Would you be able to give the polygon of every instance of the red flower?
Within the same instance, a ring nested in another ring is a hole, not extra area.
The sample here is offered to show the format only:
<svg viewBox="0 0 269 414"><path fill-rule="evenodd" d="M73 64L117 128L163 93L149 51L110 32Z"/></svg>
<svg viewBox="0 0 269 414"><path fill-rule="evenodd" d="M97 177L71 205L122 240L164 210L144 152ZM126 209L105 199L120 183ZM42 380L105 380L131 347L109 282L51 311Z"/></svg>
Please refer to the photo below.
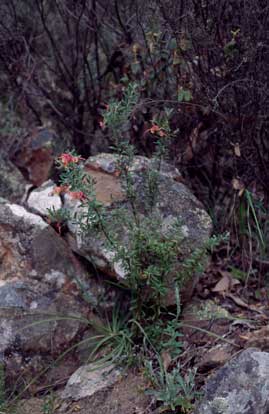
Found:
<svg viewBox="0 0 269 414"><path fill-rule="evenodd" d="M165 131L163 131L163 129L158 126L159 125L154 124L148 131L152 134L157 134L161 137L167 136L166 135Z"/></svg>
<svg viewBox="0 0 269 414"><path fill-rule="evenodd" d="M69 191L69 196L70 194L71 198L76 199L82 201L83 201L87 198L85 194L81 191L74 191L76 192Z"/></svg>
<svg viewBox="0 0 269 414"><path fill-rule="evenodd" d="M55 195L53 194L61 195L59 194L64 193L68 191L68 187L67 185L63 185L61 186L56 186L54 187L52 193L50 194Z"/></svg>
<svg viewBox="0 0 269 414"><path fill-rule="evenodd" d="M157 131L158 133L160 129L157 125L153 125L149 130L150 133L155 134Z"/></svg>
<svg viewBox="0 0 269 414"><path fill-rule="evenodd" d="M73 156L72 154L68 153L64 153L58 157L59 160L63 165L65 167L69 165L71 163L77 163L82 160L85 159L79 156Z"/></svg>
<svg viewBox="0 0 269 414"><path fill-rule="evenodd" d="M99 125L101 128L101 129L105 129L105 127L106 127L104 122L102 120L101 122L100 120Z"/></svg>

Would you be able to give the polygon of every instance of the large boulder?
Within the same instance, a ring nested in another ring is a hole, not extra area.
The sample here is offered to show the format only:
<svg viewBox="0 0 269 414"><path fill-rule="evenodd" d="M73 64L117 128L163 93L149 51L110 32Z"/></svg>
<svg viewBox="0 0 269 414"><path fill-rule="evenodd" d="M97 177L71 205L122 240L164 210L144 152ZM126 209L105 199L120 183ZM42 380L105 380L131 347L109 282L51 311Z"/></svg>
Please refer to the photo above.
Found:
<svg viewBox="0 0 269 414"><path fill-rule="evenodd" d="M91 313L98 300L98 294L102 294L101 290L80 264L66 243L40 216L30 213L22 206L3 202L0 206L0 355L6 355L15 351L23 354L34 355L54 352L55 355L70 346L76 338L86 327L84 318L90 318ZM82 300L83 294L87 298L87 302ZM79 289L83 286L83 292Z"/></svg>
<svg viewBox="0 0 269 414"><path fill-rule="evenodd" d="M269 402L268 398L269 386L269 353L265 352L261 352L257 349L253 348L249 348L238 355L216 372L208 381L205 387L202 401L199 401L195 414L265 414L269 412Z"/></svg>
<svg viewBox="0 0 269 414"><path fill-rule="evenodd" d="M199 201L182 182L182 178L177 169L163 161L158 176L158 189L156 196L154 211L147 209L148 188L146 176L151 171L157 171L156 161L137 155L129 169L132 175L134 192L137 196L135 202L140 219L156 216L159 222L161 233L166 234L174 224L180 222L181 226L179 230L182 234L181 252L182 260L190 255L195 249L200 248L208 241L212 227L211 220ZM103 153L88 159L85 164L85 169L95 181L95 191L97 200L104 205L107 212L108 221L112 221L115 211L119 212L118 217L123 216L128 220L132 215L130 204L126 198L126 192L118 171L118 160L116 155ZM76 252L92 262L104 272L121 280L127 276L121 262L115 260L115 252L110 248L104 235L98 233L82 234L78 224L71 220L68 224L73 238L69 237L69 243ZM123 219L118 221L114 230L123 245L128 245L128 232ZM65 207L69 209L73 216L78 216L83 212L79 202L66 195L65 200ZM168 303L174 302L174 297L169 294ZM173 291L173 277L168 283Z"/></svg>

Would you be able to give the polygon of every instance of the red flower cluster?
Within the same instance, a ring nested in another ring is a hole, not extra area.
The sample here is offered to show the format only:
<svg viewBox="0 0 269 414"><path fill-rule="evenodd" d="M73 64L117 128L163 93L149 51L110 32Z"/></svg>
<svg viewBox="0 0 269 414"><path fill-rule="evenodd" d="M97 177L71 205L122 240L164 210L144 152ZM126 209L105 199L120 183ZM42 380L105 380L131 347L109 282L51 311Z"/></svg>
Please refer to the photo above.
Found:
<svg viewBox="0 0 269 414"><path fill-rule="evenodd" d="M86 194L82 191L70 191L70 186L68 185L60 185L53 188L52 194L56 194L59 195L65 193L65 194L69 194L72 199L74 199L82 201L86 200L87 198ZM80 161L85 159L81 157L73 155L70 153L63 153L58 157L58 161L65 167L69 166L71 164L76 164L80 162Z"/></svg>
<svg viewBox="0 0 269 414"><path fill-rule="evenodd" d="M56 186L53 188L52 195L54 194L61 195L59 194L64 193L68 192L68 189L69 187L65 185L61 185L63 186Z"/></svg>
<svg viewBox="0 0 269 414"><path fill-rule="evenodd" d="M101 128L101 129L105 129L105 125L104 121L100 121L99 124Z"/></svg>
<svg viewBox="0 0 269 414"><path fill-rule="evenodd" d="M64 153L58 157L59 161L63 164L64 167L68 166L71 163L77 163L82 160L85 159L79 156L73 156L72 154L68 153Z"/></svg>
<svg viewBox="0 0 269 414"><path fill-rule="evenodd" d="M70 198L76 199L78 200L83 201L87 198L85 194L81 191L74 191L76 192L69 191L68 194L72 197Z"/></svg>
<svg viewBox="0 0 269 414"><path fill-rule="evenodd" d="M152 134L156 134L160 136L161 137L165 137L166 135L166 134L163 130L163 129L158 126L159 125L154 124L153 125L148 131Z"/></svg>
<svg viewBox="0 0 269 414"><path fill-rule="evenodd" d="M53 192L52 190L52 195L55 194L59 195L63 193L69 194L70 195L72 199L76 199L82 201L86 200L87 197L84 192L80 191L70 191L68 186L64 185L66 186L58 186L54 187Z"/></svg>

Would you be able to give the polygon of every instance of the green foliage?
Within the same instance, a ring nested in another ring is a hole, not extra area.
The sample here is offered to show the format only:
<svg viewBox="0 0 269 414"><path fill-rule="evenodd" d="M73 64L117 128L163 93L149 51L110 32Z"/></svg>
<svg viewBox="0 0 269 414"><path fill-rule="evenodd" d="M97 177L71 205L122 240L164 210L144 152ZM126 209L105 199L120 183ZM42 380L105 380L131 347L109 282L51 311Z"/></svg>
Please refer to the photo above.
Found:
<svg viewBox="0 0 269 414"><path fill-rule="evenodd" d="M62 188L64 193L66 190L71 196L80 200L83 211L80 215L70 218L74 222L79 224L81 232L87 232L93 229L98 229L103 228L104 232L103 223L103 205L97 200L95 196L94 181L89 174L86 173L80 162L80 157L76 156L74 152L62 155L69 156L77 162L69 162L64 165L60 159L57 162L59 168L63 167L60 178Z"/></svg>
<svg viewBox="0 0 269 414"><path fill-rule="evenodd" d="M250 215L251 213L254 222L254 226L256 233L257 234L261 249L265 249L265 243L262 229L260 224L256 213L255 202L253 197L251 193L247 190L244 192L247 203L247 212L248 228L250 228L250 224L249 223L250 219Z"/></svg>
<svg viewBox="0 0 269 414"><path fill-rule="evenodd" d="M173 239L170 235L165 237L160 231L160 220L152 215L151 218L145 218L137 223L133 221L125 222L126 230L128 233L128 246L120 245L120 240L117 241L117 248L115 260L121 263L127 275L124 285L130 289L132 297L132 309L137 319L139 320L143 319L145 314L151 309L155 319L159 316L163 298L167 291L166 285L167 281L167 277L175 265L179 252L179 247L180 237L177 238L176 229Z"/></svg>
<svg viewBox="0 0 269 414"><path fill-rule="evenodd" d="M254 261L261 264L268 261L269 255L268 245L269 235L269 230L268 211L263 200L258 198L255 194L245 189L239 198L238 208L235 211L235 216L236 224L238 227L238 245L242 253L243 263L243 268L239 277L247 283L250 275L255 275L256 270ZM244 266L244 262L246 262L248 266ZM246 261L244 260L244 257L248 257ZM264 274L260 276L264 277Z"/></svg>
<svg viewBox="0 0 269 414"><path fill-rule="evenodd" d="M263 199L256 194L246 189L242 189L238 197L234 212L234 217L236 233L236 249L240 250L240 253L242 258L241 269L236 269L232 266L232 271L236 276L247 284L250 276L251 276L259 280L259 285L262 280L266 282L268 275L262 265L268 263L269 253L268 245L269 237L269 231L268 208Z"/></svg>
<svg viewBox="0 0 269 414"><path fill-rule="evenodd" d="M54 414L55 410L55 405L56 407L55 400L55 394L51 393L44 399L44 400L42 408L42 414Z"/></svg>
<svg viewBox="0 0 269 414"><path fill-rule="evenodd" d="M96 360L97 357L96 365L97 367L109 365L113 363L122 364L125 366L131 366L134 362L134 348L133 335L130 329L128 318L120 316L120 309L116 308L113 312L111 320L108 319L104 325L93 325L97 332L96 340L96 344L89 356L89 360Z"/></svg>
<svg viewBox="0 0 269 414"><path fill-rule="evenodd" d="M238 48L237 39L237 38L240 33L240 29L235 30L237 31L231 31L232 39L224 45L224 54L227 60L235 58L238 51L237 46Z"/></svg>
<svg viewBox="0 0 269 414"><path fill-rule="evenodd" d="M160 215L156 206L158 198L160 173L162 162L167 153L167 144L172 135L169 122L171 112L167 108L162 115L152 120L152 127L150 131L156 138L156 147L153 159L143 176L144 190L142 207L147 214L141 214L141 197L136 188L136 177L132 171L135 151L126 138L124 124L133 116L138 100L137 86L130 84L126 89L120 102L112 101L104 114L104 124L111 130L115 145L118 172L127 201L111 212L96 199L93 180L84 170L79 156L74 153L66 153L59 157L59 165L62 169L60 180L61 188L67 189L70 196L79 199L81 209L73 219L78 225L82 233L96 231L105 241L107 249L113 253L114 261L120 264L126 277L117 285L127 291L130 299L127 319L120 318L120 309L114 312L111 319L103 326L97 327L96 344L89 359L97 359L96 366L115 362L128 365L140 360L141 354L146 360L152 358L160 362L161 352L168 352L174 362L181 353L180 314L181 310L178 286L181 286L196 273L202 271L208 250L212 249L223 239L214 237L203 247L195 251L181 265L181 271L177 273L175 285L177 308L176 314L169 312L164 305L164 299L167 292L169 275L176 271L181 256L182 240L181 224L176 220L164 233ZM150 393L167 408L174 410L178 407L187 410L191 407L191 402L194 396L192 373L183 380L177 367L168 373L161 365L153 374L149 361L147 361L156 389ZM122 238L123 231L126 237L125 243Z"/></svg>
<svg viewBox="0 0 269 414"><path fill-rule="evenodd" d="M183 102L183 101L187 102L191 101L192 97L191 91L186 89L180 88L178 92L178 100L179 102Z"/></svg>
<svg viewBox="0 0 269 414"><path fill-rule="evenodd" d="M138 102L139 96L139 89L137 83L129 83L129 84L124 91L122 100L119 101L115 100L111 100L106 111L104 112L103 117L104 125L111 129L112 135L115 141L116 145L120 145L120 142L117 141L121 131L127 128L128 130L128 121L132 114Z"/></svg>
<svg viewBox="0 0 269 414"><path fill-rule="evenodd" d="M150 340L156 345L162 335L161 344L178 343L178 320L172 316L166 320L166 310L161 307L166 290L165 280L180 256L181 241L176 226L169 236L161 236L158 227L159 219L154 213L158 193L159 173L173 134L177 134L170 125L180 125L181 134L178 138L176 149L179 153L186 174L197 178L193 166L200 165L198 181L208 190L210 207L223 182L225 189L232 171L246 182L259 181L265 193L267 188L266 165L266 145L268 117L267 96L264 90L268 70L264 56L267 35L263 1L234 2L232 13L229 1L219 13L219 1L204 0L199 7L197 1L123 2L107 2L107 12L91 10L85 2L75 2L57 7L51 2L38 2L26 0L22 3L4 0L1 15L6 24L2 27L1 66L1 81L8 92L14 88L15 106L21 106L28 119L29 110L33 112L35 124L41 125L44 115L54 119L72 138L74 146L83 148L85 155L90 146L88 139L92 134L100 115L100 107L109 95L113 97L104 115L104 124L110 129L119 157L119 169L132 214L131 218L123 211L116 212L110 223L104 207L95 199L94 183L84 172L82 166L75 162L65 166L61 181L75 197L80 199L83 213L71 219L80 225L81 232L97 231L104 235L108 246L116 252L115 260L121 261L128 276L125 285L131 297L131 324L140 323ZM245 279L254 270L252 265L255 260L262 263L268 259L268 212L253 193L245 191L240 201L239 220L239 243L242 251L247 251L247 268L237 276ZM138 202L130 167L135 150L128 142L134 113L136 117L132 134L133 141L141 139L140 127L150 121L155 128L150 144L154 142L156 166L146 172L145 204L150 220L142 220L137 211ZM204 268L207 251L211 249L210 243L194 252L183 262L177 278L180 285ZM14 134L18 122L6 105L2 110L2 133ZM65 224L69 219L67 210L49 211L49 220L56 224ZM114 231L122 219L129 236L129 245L122 246ZM246 163L246 154L231 157L231 141L242 143L242 154L247 147L247 157L254 163ZM107 77L104 70L115 50L122 53L123 61L109 69ZM192 142L191 164L182 155L185 151L183 142ZM160 106L174 100L174 114L164 114ZM36 68L43 68L38 81L35 76ZM208 18L204 18L204 10L209 10ZM200 145L201 141L209 141L210 145ZM36 17L31 22L28 11ZM66 49L74 50L72 54L65 54ZM205 155L206 148L210 148L210 156ZM89 40L88 27L93 29ZM138 334L133 325L132 335Z"/></svg>
<svg viewBox="0 0 269 414"><path fill-rule="evenodd" d="M245 281L247 276L247 273L243 271L240 269L236 268L232 266L230 272L231 270L231 273L233 277L234 278L241 281Z"/></svg>
<svg viewBox="0 0 269 414"><path fill-rule="evenodd" d="M178 273L178 277L177 279L180 284L184 283L185 281L198 274L200 274L205 270L207 257L207 253L208 251L212 253L214 250L220 243L225 242L229 239L229 234L227 233L223 235L214 236L210 237L206 243L200 248L195 249L190 255L190 256L185 259L182 264L182 270Z"/></svg>
<svg viewBox="0 0 269 414"><path fill-rule="evenodd" d="M155 210L155 191L158 191L158 169L156 176L156 188L149 182L151 178L150 174L144 175L147 196L144 202L152 212L147 216L141 217L134 178L131 168L134 157L134 149L125 143L119 147L117 166L127 198L127 204L116 209L111 214L96 200L93 181L83 170L79 157L75 154L65 154L65 158L60 158L63 171L61 178L61 186L68 189L70 196L78 194L83 213L73 218L79 225L82 232L97 231L105 238L107 246L114 254L114 260L122 266L126 275L120 286L130 294L130 304L126 319L120 318L120 311L116 310L104 326L96 327L98 333L95 338L96 344L90 355L90 360L96 360L96 367L115 362L128 366L140 360L141 354L146 361L152 357L159 359L162 352L168 352L174 362L181 353L180 312L179 292L176 286L177 310L176 314L169 313L163 304L163 299L167 291L167 279L178 263L181 251L182 236L180 222L175 222L165 234L161 230L161 219ZM175 410L178 406L187 411L191 406L191 402L194 396L193 391L192 374L184 380L176 369L168 373L162 369L154 373L156 389L150 393L167 408ZM194 252L182 265L182 271L177 277L182 284L196 272L203 270L201 264L206 257L207 251L214 248L223 238L214 237L202 248ZM121 234L123 230L128 237L128 242L122 243ZM157 156L163 156L162 150ZM69 163L63 163L66 158Z"/></svg>
<svg viewBox="0 0 269 414"><path fill-rule="evenodd" d="M162 412L172 411L175 412L179 407L183 413L188 413L193 407L192 402L198 395L195 389L195 381L194 383L195 372L190 372L184 378L180 373L180 366L176 366L170 373L163 366L162 362L159 359L159 368L155 371L151 361L146 361L146 375L150 380L154 388L146 391L147 395L152 395L156 400L162 402Z"/></svg>
<svg viewBox="0 0 269 414"><path fill-rule="evenodd" d="M53 207L47 209L47 217L50 224L58 224L63 225L67 223L67 222L71 217L70 212L69 210L65 208L61 208L56 210L55 207Z"/></svg>
<svg viewBox="0 0 269 414"><path fill-rule="evenodd" d="M181 323L175 318L170 319L166 320L161 318L153 323L155 324L145 326L145 331L150 342L159 355L164 351L168 352L172 359L176 359L181 353L182 349L182 344L179 339L182 337L181 330Z"/></svg>

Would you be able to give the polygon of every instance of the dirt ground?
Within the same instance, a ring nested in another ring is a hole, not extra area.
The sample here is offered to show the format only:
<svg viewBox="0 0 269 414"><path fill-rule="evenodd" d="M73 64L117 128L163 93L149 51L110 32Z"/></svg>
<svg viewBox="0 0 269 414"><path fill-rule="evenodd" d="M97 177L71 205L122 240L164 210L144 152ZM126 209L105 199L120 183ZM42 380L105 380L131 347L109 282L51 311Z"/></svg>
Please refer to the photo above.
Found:
<svg viewBox="0 0 269 414"><path fill-rule="evenodd" d="M17 408L15 412L17 414L89 414L152 414L150 399L144 394L145 382L141 374L130 373L125 377L124 377L116 384L105 391L101 391L97 393L92 397L83 399L77 402L71 401L61 401L55 394L52 404L46 403L46 400L39 398L32 398L21 403Z"/></svg>

